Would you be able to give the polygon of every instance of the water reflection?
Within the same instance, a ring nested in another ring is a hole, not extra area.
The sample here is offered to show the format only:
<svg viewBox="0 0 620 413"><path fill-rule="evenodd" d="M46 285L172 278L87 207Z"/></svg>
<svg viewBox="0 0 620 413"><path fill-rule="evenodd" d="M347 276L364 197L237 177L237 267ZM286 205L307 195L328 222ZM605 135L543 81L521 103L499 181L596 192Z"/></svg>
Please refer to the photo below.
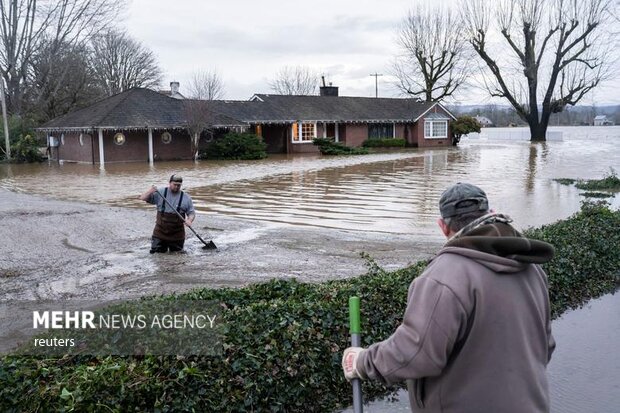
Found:
<svg viewBox="0 0 620 413"><path fill-rule="evenodd" d="M465 141L458 147L435 150L413 150L401 153L351 157L289 156L282 155L259 161L222 161L110 164L103 170L91 165L1 165L0 170L0 185L5 188L59 198L142 208L149 207L135 198L151 184L163 184L172 173L183 174L186 190L191 194L200 213L230 215L248 219L300 225L395 233L435 234L436 205L442 190L457 181L476 182L488 192L493 208L511 215L523 226L536 226L564 218L577 210L583 198L575 188L558 184L552 178L600 178L609 172L610 166L620 170L620 127L585 128L562 128L565 140L544 143ZM619 206L618 196L613 199L614 206Z"/></svg>

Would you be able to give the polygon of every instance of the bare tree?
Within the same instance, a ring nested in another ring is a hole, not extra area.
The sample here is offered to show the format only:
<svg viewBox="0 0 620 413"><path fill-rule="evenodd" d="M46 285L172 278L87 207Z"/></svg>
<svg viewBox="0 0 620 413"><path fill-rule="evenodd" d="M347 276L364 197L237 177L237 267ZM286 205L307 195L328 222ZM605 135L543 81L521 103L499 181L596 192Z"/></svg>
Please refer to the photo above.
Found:
<svg viewBox="0 0 620 413"><path fill-rule="evenodd" d="M188 132L191 139L191 148L194 159L198 159L198 155L200 136L204 133L211 134L213 130L214 116L212 101L206 100L201 100L187 99L182 101L183 106L183 110Z"/></svg>
<svg viewBox="0 0 620 413"><path fill-rule="evenodd" d="M60 116L78 108L86 106L103 97L104 93L97 85L94 74L89 64L89 49L84 45L78 45L74 46L66 45L62 47L49 43L42 43L33 57L28 83L25 89L25 110L37 120L44 121ZM53 54L50 49L54 50Z"/></svg>
<svg viewBox="0 0 620 413"><path fill-rule="evenodd" d="M53 48L62 45L74 45L87 40L96 33L110 21L114 21L124 3L123 1L109 0L2 0L0 4L0 74L7 86L7 98L10 113L21 114L24 89L29 79L29 73L35 52L39 50L43 41L52 46L52 57L54 52Z"/></svg>
<svg viewBox="0 0 620 413"><path fill-rule="evenodd" d="M216 70L202 70L194 73L190 79L188 86L188 97L194 99L205 100L209 101L223 99L225 94L224 89L224 85L220 75Z"/></svg>
<svg viewBox="0 0 620 413"><path fill-rule="evenodd" d="M154 53L124 32L111 30L93 38L91 66L100 85L107 95L113 95L134 87L142 87L149 88L158 86L161 81L162 73Z"/></svg>
<svg viewBox="0 0 620 413"><path fill-rule="evenodd" d="M190 79L188 87L188 96L192 99L188 99L183 102L185 119L186 119L188 132L192 140L192 150L195 160L198 156L198 152L200 136L205 133L212 134L213 130L214 115L213 110L213 100L223 99L224 95L224 87L223 82L219 74L216 70L202 70L194 73Z"/></svg>
<svg viewBox="0 0 620 413"><path fill-rule="evenodd" d="M272 90L279 94L286 95L312 95L316 93L316 89L319 82L319 74L312 69L306 66L297 66L293 67L285 66L278 71L273 79L268 83Z"/></svg>
<svg viewBox="0 0 620 413"><path fill-rule="evenodd" d="M542 141L546 139L546 133L551 115L563 111L567 105L574 105L608 76L612 64L606 31L614 4L612 0L589 0L585 1L551 0L464 0L462 10L468 29L468 38L474 49L484 62L491 74L486 80L486 86L491 95L507 99L522 120L528 123L533 141ZM504 44L494 47L492 43L496 35ZM497 22L497 28L493 27L491 22Z"/></svg>
<svg viewBox="0 0 620 413"><path fill-rule="evenodd" d="M420 96L427 102L438 100L451 96L463 85L468 73L465 63L466 41L461 21L451 10L439 7L425 7L419 6L415 9L410 11L398 31L398 43L402 53L397 56L393 65L393 72L398 81L397 85L398 89L405 93L416 96Z"/></svg>

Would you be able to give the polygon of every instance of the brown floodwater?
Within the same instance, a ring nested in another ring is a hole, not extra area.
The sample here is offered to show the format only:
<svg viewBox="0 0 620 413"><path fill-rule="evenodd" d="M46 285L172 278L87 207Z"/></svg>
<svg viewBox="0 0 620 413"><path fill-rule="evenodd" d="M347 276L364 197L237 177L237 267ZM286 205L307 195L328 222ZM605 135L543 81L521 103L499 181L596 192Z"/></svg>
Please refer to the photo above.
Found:
<svg viewBox="0 0 620 413"><path fill-rule="evenodd" d="M289 156L277 155L261 161L218 161L110 164L101 169L97 166L76 164L0 165L0 187L15 191L41 195L63 200L73 200L139 208L150 208L135 197L152 184L162 185L173 172L183 174L186 191L192 195L198 212L204 214L219 214L253 220L295 225L428 236L436 234L437 202L443 189L455 182L464 181L477 184L487 191L493 209L511 215L520 227L536 226L567 217L579 209L583 191L555 182L554 178L590 179L603 177L613 169L620 171L620 127L567 127L553 129L563 131L563 140L538 144L478 139L464 140L458 148L416 150L352 157ZM620 201L617 196L607 198L616 208Z"/></svg>

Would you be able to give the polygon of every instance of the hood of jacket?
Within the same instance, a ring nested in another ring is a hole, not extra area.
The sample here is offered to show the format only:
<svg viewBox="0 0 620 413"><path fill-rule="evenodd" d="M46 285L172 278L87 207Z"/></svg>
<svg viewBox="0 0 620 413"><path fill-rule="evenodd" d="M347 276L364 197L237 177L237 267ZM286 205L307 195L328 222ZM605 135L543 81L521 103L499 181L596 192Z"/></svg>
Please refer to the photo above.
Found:
<svg viewBox="0 0 620 413"><path fill-rule="evenodd" d="M509 223L513 221L506 215L491 213L476 220L468 225L452 237L445 245L438 255L445 253L453 253L466 256L499 273L511 273L520 271L529 264L540 264L548 262L553 258L554 252L553 246L545 242L526 238Z"/></svg>

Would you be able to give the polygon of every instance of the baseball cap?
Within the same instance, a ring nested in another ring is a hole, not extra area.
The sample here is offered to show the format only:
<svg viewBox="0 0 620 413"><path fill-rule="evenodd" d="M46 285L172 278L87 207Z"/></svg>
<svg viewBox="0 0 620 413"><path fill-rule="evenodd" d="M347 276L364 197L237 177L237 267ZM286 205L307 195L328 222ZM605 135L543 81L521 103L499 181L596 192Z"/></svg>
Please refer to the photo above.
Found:
<svg viewBox="0 0 620 413"><path fill-rule="evenodd" d="M183 183L183 179L182 176L174 174L170 176L169 182Z"/></svg>
<svg viewBox="0 0 620 413"><path fill-rule="evenodd" d="M488 200L485 192L477 186L466 183L457 183L446 190L442 193L439 203L440 214L444 218L449 218L467 213L478 211L488 211Z"/></svg>

